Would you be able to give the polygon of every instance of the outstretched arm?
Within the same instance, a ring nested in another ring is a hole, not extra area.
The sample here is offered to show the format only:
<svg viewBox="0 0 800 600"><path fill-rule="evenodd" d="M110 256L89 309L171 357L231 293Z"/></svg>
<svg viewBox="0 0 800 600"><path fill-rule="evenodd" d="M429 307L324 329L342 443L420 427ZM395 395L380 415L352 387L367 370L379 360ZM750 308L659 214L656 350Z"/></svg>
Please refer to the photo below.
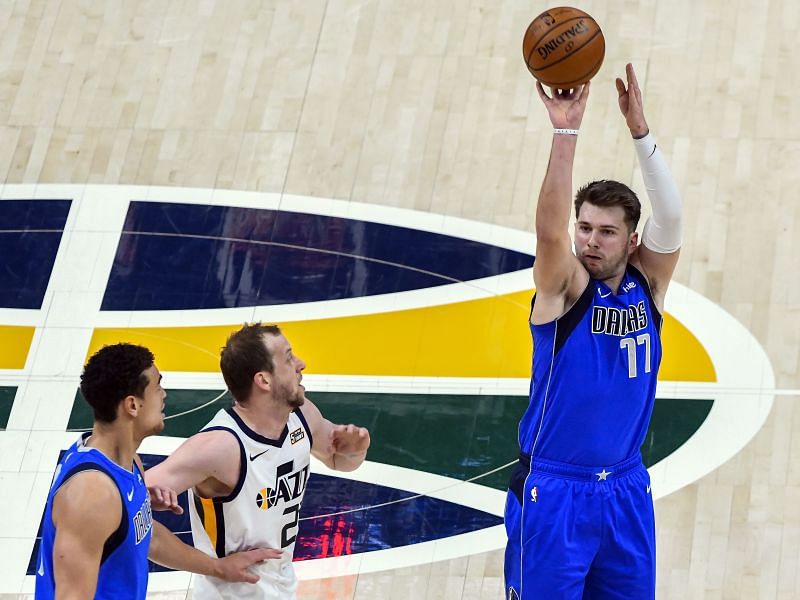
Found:
<svg viewBox="0 0 800 600"><path fill-rule="evenodd" d="M171 509L168 498L165 506L161 505L164 492L177 495L202 483L211 481L215 487L234 488L238 479L240 464L240 450L235 438L227 431L213 430L196 434L185 441L166 459L157 465L147 470L145 474L145 481L151 493L151 502L155 501L158 509Z"/></svg>
<svg viewBox="0 0 800 600"><path fill-rule="evenodd" d="M337 425L324 418L320 411L307 397L301 409L311 429L313 438L312 454L330 468L339 471L352 471L358 468L364 461L371 441L368 429L350 424L346 425Z"/></svg>
<svg viewBox="0 0 800 600"><path fill-rule="evenodd" d="M682 214L680 193L663 156L651 134L643 113L642 94L632 64L627 64L626 69L627 86L620 78L616 78L619 106L632 135L643 178L652 209L652 215L645 224L641 242L631 260L639 265L648 278L657 305L662 309L664 296L678 260L681 241Z"/></svg>
<svg viewBox="0 0 800 600"><path fill-rule="evenodd" d="M552 90L552 96L547 95L541 84L536 82L537 91L548 112L554 131L549 162L539 196L536 213L536 232L537 240L534 276L537 298L532 317L537 322L545 322L561 316L574 296L588 282L588 275L572 252L568 229L572 200L572 175L577 139L577 131L581 124L589 93L589 83L574 90Z"/></svg>
<svg viewBox="0 0 800 600"><path fill-rule="evenodd" d="M232 487L238 475L240 458L238 444L230 433L218 430L198 433L187 440L167 459L144 474L151 496L151 501L161 508L181 512L177 502L177 495L188 489L210 480L226 489ZM267 560L280 558L282 553L279 549L261 548L235 553L219 559L207 555L182 541L158 521L153 521L153 534L148 556L152 561L170 568L214 576L230 582L256 583L259 578L247 569L253 565Z"/></svg>

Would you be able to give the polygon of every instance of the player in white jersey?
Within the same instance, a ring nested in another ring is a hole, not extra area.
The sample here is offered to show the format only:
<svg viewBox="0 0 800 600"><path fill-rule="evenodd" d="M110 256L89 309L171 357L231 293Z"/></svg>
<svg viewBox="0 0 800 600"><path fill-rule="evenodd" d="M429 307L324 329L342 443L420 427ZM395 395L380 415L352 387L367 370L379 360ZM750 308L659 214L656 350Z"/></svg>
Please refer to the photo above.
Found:
<svg viewBox="0 0 800 600"><path fill-rule="evenodd" d="M301 504L309 475L310 453L331 468L343 471L355 470L364 460L371 440L367 429L351 425L335 425L323 417L318 408L305 397L305 390L301 383L305 363L293 353L288 341L276 325L248 324L231 335L222 351L220 363L225 381L235 400L233 407L219 411L203 430L186 441L167 459L146 473L147 484L171 489L178 493L191 488L193 495L190 504L192 531L196 547L212 556L220 557L244 549L269 547L284 550L281 558L266 561L250 568L261 579L253 586L230 583L211 577L195 577L193 597L199 600L244 598L277 599L294 598L297 585L292 562Z"/></svg>

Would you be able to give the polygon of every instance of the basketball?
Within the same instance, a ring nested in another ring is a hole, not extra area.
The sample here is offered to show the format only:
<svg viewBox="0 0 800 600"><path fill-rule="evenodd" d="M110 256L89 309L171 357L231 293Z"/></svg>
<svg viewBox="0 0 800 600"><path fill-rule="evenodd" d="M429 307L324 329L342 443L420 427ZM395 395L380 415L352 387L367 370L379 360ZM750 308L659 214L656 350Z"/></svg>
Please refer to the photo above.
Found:
<svg viewBox="0 0 800 600"><path fill-rule="evenodd" d="M599 70L603 61L605 50L604 37L597 22L588 14L578 9L569 7L557 7L544 12L536 17L527 28L523 41L523 55L530 74L544 85L558 89L570 89L588 82Z"/></svg>

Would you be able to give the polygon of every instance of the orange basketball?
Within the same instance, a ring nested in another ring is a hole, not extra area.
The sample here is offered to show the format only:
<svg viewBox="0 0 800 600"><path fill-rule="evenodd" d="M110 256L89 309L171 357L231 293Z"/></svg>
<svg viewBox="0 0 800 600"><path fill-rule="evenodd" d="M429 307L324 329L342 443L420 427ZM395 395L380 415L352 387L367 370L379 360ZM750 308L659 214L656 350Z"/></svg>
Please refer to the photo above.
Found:
<svg viewBox="0 0 800 600"><path fill-rule="evenodd" d="M596 21L588 14L578 9L569 7L557 7L549 10L537 16L529 25L523 38L523 55L527 66L532 75L544 85L559 89L569 89L586 83L596 74L601 67L605 51L604 37Z"/></svg>

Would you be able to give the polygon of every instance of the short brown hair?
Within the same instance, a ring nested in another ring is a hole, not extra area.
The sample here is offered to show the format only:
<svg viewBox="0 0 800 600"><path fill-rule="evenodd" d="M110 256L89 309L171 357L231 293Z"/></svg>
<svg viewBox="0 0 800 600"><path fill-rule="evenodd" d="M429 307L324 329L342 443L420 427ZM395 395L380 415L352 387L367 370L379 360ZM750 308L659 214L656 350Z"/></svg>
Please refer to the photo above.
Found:
<svg viewBox="0 0 800 600"><path fill-rule="evenodd" d="M575 213L577 218L584 201L599 207L608 207L619 206L623 208L625 215L625 222L629 228L629 232L635 231L641 215L641 204L635 193L627 186L619 182L611 180L597 180L582 186L577 192L575 198Z"/></svg>
<svg viewBox="0 0 800 600"><path fill-rule="evenodd" d="M250 394L254 374L260 371L274 372L274 365L272 357L265 344L264 335L281 336L281 329L276 325L265 325L257 323L246 324L240 329L229 336L225 345L221 350L220 361L220 367L225 382L235 400L241 402L247 400Z"/></svg>

